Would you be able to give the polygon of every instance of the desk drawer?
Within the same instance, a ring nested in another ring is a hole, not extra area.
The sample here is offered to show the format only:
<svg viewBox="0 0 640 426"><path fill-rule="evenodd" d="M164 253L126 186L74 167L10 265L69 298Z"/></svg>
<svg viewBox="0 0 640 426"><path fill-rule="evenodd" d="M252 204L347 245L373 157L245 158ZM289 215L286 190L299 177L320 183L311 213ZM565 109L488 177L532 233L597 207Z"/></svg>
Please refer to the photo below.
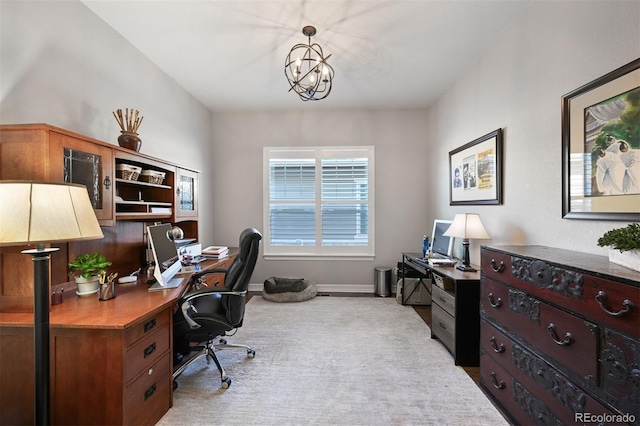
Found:
<svg viewBox="0 0 640 426"><path fill-rule="evenodd" d="M432 286L433 301L441 308L447 312L452 316L455 317L456 313L455 306L455 296L451 294L436 286Z"/></svg>
<svg viewBox="0 0 640 426"><path fill-rule="evenodd" d="M441 341L449 350L452 354L455 354L455 320L452 316L435 304L432 304L432 328L433 334L437 336Z"/></svg>
<svg viewBox="0 0 640 426"><path fill-rule="evenodd" d="M125 347L128 347L144 336L150 334L155 330L166 326L169 324L171 317L170 311L167 309L153 316L146 318L139 323L125 330Z"/></svg>
<svg viewBox="0 0 640 426"><path fill-rule="evenodd" d="M170 349L170 329L169 324L167 324L144 337L126 350L125 357L125 371L124 382L127 383L136 376L143 370L147 368Z"/></svg>
<svg viewBox="0 0 640 426"><path fill-rule="evenodd" d="M160 360L148 368L141 376L125 389L124 396L124 424L137 425L154 425L167 412L170 407L171 401L171 388L172 384L171 371L171 358L170 354L166 354Z"/></svg>

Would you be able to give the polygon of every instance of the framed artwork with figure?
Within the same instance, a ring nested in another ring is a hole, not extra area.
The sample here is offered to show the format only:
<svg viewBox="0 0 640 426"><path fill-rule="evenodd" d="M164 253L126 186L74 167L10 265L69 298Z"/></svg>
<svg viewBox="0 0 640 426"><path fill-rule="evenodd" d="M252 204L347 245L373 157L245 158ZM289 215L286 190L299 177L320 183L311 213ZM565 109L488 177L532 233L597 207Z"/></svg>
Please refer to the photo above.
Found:
<svg viewBox="0 0 640 426"><path fill-rule="evenodd" d="M449 152L450 190L450 205L493 205L502 203L502 129L498 129Z"/></svg>
<svg viewBox="0 0 640 426"><path fill-rule="evenodd" d="M563 218L570 219L616 220L623 221L640 221L640 58L629 63L567 94L562 97L562 134Z"/></svg>

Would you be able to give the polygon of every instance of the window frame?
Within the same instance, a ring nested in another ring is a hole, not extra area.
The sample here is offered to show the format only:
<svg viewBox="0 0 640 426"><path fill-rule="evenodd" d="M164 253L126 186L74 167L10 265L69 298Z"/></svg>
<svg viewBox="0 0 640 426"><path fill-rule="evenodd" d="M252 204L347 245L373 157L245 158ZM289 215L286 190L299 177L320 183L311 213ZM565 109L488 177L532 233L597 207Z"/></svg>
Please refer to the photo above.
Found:
<svg viewBox="0 0 640 426"><path fill-rule="evenodd" d="M309 147L263 147L263 258L268 259L299 259L304 258L310 260L372 260L375 256L375 150L373 146L313 146ZM270 160L277 158L306 159L315 158L315 177L316 235L320 237L322 220L321 209L322 204L321 193L321 185L322 175L321 160L329 158L367 158L368 162L367 166L368 170L367 182L368 188L367 196L368 216L368 246L322 246L321 238L316 238L316 245L300 246L272 246L270 231Z"/></svg>

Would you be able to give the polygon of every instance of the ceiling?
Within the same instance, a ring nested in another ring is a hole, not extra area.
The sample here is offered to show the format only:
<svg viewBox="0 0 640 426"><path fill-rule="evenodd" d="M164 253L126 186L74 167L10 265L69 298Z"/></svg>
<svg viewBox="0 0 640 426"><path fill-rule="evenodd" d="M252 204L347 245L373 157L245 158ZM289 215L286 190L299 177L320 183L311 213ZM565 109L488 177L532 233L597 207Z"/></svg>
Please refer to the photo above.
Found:
<svg viewBox="0 0 640 426"><path fill-rule="evenodd" d="M131 0L125 1L83 0L84 4L208 108L212 111L234 111L312 108L336 108L395 109L429 107L533 0L406 0L402 1L380 0L267 0L257 1L235 0ZM308 42L301 29L306 25L316 26L317 34L311 40L321 45L335 71L332 93L325 100L304 102L290 90L284 72L285 59L293 44Z"/></svg>

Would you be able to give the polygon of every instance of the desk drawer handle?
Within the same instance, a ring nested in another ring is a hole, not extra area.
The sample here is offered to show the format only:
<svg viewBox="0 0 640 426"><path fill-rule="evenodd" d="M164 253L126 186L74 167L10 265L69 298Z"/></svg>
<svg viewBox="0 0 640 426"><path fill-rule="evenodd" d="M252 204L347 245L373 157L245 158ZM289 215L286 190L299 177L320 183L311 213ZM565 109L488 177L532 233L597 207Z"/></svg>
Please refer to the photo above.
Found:
<svg viewBox="0 0 640 426"><path fill-rule="evenodd" d="M445 297L439 296L439 298L438 296L439 300L446 304L447 303L447 299L443 298Z"/></svg>
<svg viewBox="0 0 640 426"><path fill-rule="evenodd" d="M152 354L156 349L156 343L154 342L146 348L144 350L144 358L145 358Z"/></svg>
<svg viewBox="0 0 640 426"><path fill-rule="evenodd" d="M149 398L155 393L156 389L156 385L155 383L145 391L144 395L144 399L145 401Z"/></svg>
<svg viewBox="0 0 640 426"><path fill-rule="evenodd" d="M492 336L492 338L490 340L491 345L495 353L502 353L505 351L505 347L503 343L500 343L500 345L497 345L495 336Z"/></svg>
<svg viewBox="0 0 640 426"><path fill-rule="evenodd" d="M144 333L146 333L150 331L156 327L156 318L154 318L144 324Z"/></svg>
<svg viewBox="0 0 640 426"><path fill-rule="evenodd" d="M440 322L439 321L439 325L442 329L446 330L446 325L444 323Z"/></svg>
<svg viewBox="0 0 640 426"><path fill-rule="evenodd" d="M494 300L494 296L492 292L491 291L488 295L488 300L490 304L493 308L498 308L502 306L502 300L499 296L495 302Z"/></svg>
<svg viewBox="0 0 640 426"><path fill-rule="evenodd" d="M609 315L614 316L621 316L629 312L634 306L632 302L628 299L626 299L622 302L624 307L620 310L616 312L608 310L605 306L603 302L607 300L608 296L604 291L599 291L595 298L599 305L602 310Z"/></svg>
<svg viewBox="0 0 640 426"><path fill-rule="evenodd" d="M505 382L502 380L498 381L496 377L496 373L494 372L491 373L491 378L493 385L496 389L504 389L506 386Z"/></svg>
<svg viewBox="0 0 640 426"><path fill-rule="evenodd" d="M564 340L560 340L556 332L556 326L552 323L550 323L548 327L548 331L551 337L555 343L561 346L567 346L571 345L574 341L574 339L571 333L570 332L566 332Z"/></svg>
<svg viewBox="0 0 640 426"><path fill-rule="evenodd" d="M490 262L492 270L497 273L498 273L502 272L505 268L505 266L504 261L500 261L500 264L496 266L496 262L495 259L492 258Z"/></svg>

